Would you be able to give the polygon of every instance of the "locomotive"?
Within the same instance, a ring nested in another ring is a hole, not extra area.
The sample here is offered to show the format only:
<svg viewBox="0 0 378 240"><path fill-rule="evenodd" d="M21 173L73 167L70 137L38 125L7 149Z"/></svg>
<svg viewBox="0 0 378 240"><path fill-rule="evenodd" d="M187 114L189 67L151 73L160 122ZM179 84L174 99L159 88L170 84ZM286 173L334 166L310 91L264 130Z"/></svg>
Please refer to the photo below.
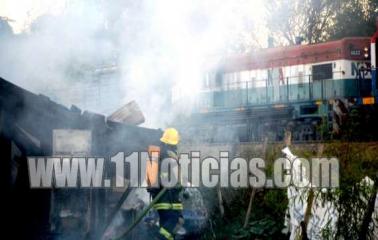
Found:
<svg viewBox="0 0 378 240"><path fill-rule="evenodd" d="M376 74L376 50L375 43L378 36L378 32L372 37L351 37L319 44L266 48L247 54L227 57L210 65L205 72L199 97L190 119L190 124L180 124L184 136L200 136L195 140L211 142L247 142L260 141L267 137L272 141L281 141L286 131L290 130L294 141L323 140L323 136L330 136L334 138L341 134L352 109L365 109L375 116L378 97ZM188 141L194 140L188 137Z"/></svg>

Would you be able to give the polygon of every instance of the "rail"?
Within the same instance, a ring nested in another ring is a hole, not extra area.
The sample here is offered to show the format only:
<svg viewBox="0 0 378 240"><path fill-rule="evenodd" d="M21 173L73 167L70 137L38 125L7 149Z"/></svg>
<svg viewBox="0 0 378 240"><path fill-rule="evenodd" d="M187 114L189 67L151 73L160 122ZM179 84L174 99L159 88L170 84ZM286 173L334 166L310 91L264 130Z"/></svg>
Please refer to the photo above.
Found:
<svg viewBox="0 0 378 240"><path fill-rule="evenodd" d="M217 86L211 85L203 88L197 105L199 109L204 108L243 107L253 105L284 103L303 101L323 101L330 98L343 97L356 97L369 95L371 91L371 82L368 75L362 71L354 78L344 78L344 71L336 71L332 73L332 78L323 79L319 76L314 79L315 75L302 75L283 78L251 80L250 81L228 82L224 83Z"/></svg>

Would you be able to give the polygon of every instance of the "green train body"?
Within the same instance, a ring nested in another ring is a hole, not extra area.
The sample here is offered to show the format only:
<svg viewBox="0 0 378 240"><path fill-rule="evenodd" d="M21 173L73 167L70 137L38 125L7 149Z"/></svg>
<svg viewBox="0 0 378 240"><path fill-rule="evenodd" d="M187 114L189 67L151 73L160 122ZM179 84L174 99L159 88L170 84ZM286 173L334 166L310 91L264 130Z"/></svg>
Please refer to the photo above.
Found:
<svg viewBox="0 0 378 240"><path fill-rule="evenodd" d="M251 54L225 58L208 67L198 99L188 124L182 124L181 128L185 135L192 136L194 132L199 138L195 141L222 142L234 142L261 141L267 137L273 141L281 141L286 131L291 131L294 140L301 141L322 139L326 137L336 137L340 135L348 117L350 110L356 108L372 108L375 112L377 99L375 79L375 67L372 72L370 60L370 38L345 38L344 39L327 43L264 49Z"/></svg>

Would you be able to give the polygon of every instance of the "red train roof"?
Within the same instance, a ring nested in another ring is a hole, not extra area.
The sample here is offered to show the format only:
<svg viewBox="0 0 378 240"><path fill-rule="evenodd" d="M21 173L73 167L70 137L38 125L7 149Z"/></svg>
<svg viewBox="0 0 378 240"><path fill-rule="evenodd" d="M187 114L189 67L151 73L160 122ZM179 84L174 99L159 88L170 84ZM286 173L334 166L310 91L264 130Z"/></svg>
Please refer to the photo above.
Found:
<svg viewBox="0 0 378 240"><path fill-rule="evenodd" d="M352 37L340 40L317 44L307 45L299 45L284 47L267 48L258 50L252 53L228 57L222 60L218 67L227 72L231 72L256 69L263 69L275 67L288 66L304 64L310 64L319 62L339 60L341 59L354 60L366 60L364 57L364 48L366 47L370 48L370 37Z"/></svg>

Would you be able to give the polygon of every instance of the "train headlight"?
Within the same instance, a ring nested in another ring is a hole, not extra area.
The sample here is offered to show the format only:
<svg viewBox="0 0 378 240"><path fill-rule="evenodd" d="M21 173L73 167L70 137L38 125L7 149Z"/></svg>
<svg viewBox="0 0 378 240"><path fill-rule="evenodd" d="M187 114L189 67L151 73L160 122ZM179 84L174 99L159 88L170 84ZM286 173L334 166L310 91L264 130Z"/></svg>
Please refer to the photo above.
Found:
<svg viewBox="0 0 378 240"><path fill-rule="evenodd" d="M369 58L369 48L368 47L364 47L364 58L367 59Z"/></svg>

